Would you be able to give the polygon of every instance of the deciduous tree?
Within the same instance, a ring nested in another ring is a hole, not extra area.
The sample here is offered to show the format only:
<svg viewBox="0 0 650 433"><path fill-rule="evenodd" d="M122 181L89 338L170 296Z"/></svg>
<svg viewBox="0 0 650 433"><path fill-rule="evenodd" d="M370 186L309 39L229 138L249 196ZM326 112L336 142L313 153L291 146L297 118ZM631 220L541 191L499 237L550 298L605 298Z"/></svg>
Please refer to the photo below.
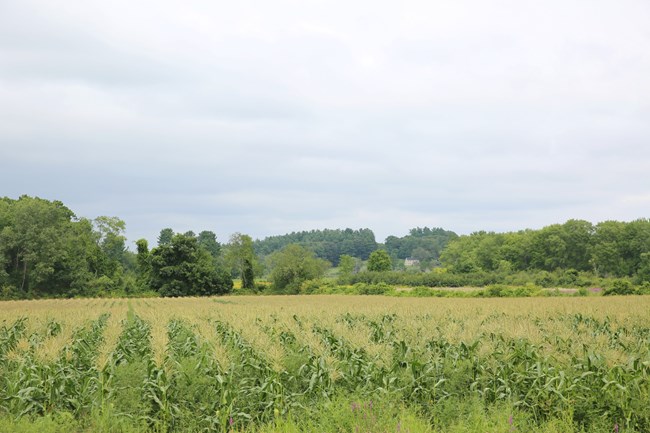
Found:
<svg viewBox="0 0 650 433"><path fill-rule="evenodd" d="M281 290L285 288L296 292L304 281L321 277L330 265L330 263L322 259L317 258L313 252L297 244L290 244L281 250L272 254L269 258L271 269L270 277L274 287Z"/></svg>
<svg viewBox="0 0 650 433"><path fill-rule="evenodd" d="M386 250L377 250L370 254L368 261L368 271L380 272L389 271L392 269L392 262L391 258Z"/></svg>
<svg viewBox="0 0 650 433"><path fill-rule="evenodd" d="M222 269L217 267L214 259L207 250L199 246L196 237L181 234L173 235L170 244L164 244L154 249L150 254L152 287L163 296L195 296L224 294L232 290L232 280L229 274Z"/></svg>

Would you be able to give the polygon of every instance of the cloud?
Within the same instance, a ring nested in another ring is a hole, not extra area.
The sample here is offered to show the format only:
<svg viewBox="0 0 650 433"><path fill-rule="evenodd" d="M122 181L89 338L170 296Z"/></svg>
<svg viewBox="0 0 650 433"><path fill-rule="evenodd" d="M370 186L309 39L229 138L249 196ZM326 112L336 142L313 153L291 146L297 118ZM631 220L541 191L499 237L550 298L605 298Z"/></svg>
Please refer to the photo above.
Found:
<svg viewBox="0 0 650 433"><path fill-rule="evenodd" d="M646 216L650 161L650 35L646 29L650 11L647 1L600 2L467 1L447 2L235 2L51 2L29 0L0 4L0 183L3 195L27 194L62 200L80 216L116 215L126 220L130 239L154 238L161 228L214 230L223 241L236 230L259 237L296 230L333 227L371 227L380 239L419 226L440 226L463 233L479 230L514 230L560 222L568 218L628 220Z"/></svg>

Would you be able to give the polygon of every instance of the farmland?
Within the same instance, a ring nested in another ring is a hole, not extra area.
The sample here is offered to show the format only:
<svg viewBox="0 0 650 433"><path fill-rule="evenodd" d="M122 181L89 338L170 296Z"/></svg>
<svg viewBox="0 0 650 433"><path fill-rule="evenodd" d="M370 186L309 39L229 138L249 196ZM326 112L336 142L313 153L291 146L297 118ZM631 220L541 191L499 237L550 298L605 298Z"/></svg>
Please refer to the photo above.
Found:
<svg viewBox="0 0 650 433"><path fill-rule="evenodd" d="M650 432L650 296L566 298L465 299L395 298L359 296L241 296L216 298L142 299L101 299L14 301L0 303L0 431L146 431L169 432L229 431L472 432L536 431L541 432Z"/></svg>

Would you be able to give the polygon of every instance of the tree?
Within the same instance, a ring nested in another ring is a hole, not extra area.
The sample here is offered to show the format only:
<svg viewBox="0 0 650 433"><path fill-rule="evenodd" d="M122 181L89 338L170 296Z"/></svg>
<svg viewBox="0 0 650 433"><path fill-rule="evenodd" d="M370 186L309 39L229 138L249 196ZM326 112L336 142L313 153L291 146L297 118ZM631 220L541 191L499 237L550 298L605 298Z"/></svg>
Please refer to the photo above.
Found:
<svg viewBox="0 0 650 433"><path fill-rule="evenodd" d="M10 200L5 225L0 234L0 246L6 267L5 271L8 275L9 284L19 289L23 295L31 289L36 289L45 293L53 291L58 272L66 258L66 250L70 244L66 241L71 233L73 213L59 201L52 202L38 198L22 196L17 201Z"/></svg>
<svg viewBox="0 0 650 433"><path fill-rule="evenodd" d="M96 218L93 222L96 231L97 243L103 254L103 259L101 273L111 278L118 272L122 270L122 266L125 261L126 245L126 238L124 235L126 225L124 221L116 217L101 216Z"/></svg>
<svg viewBox="0 0 650 433"><path fill-rule="evenodd" d="M0 284L3 288L3 296L13 297L58 296L93 295L90 282L105 275L109 248L102 249L100 243L101 235L95 228L92 221L84 218L77 220L73 212L58 201L51 201L22 195L17 201L7 198L0 199Z"/></svg>
<svg viewBox="0 0 650 433"><path fill-rule="evenodd" d="M171 242L174 235L173 229L169 228L165 228L160 231L160 233L158 237L158 246L169 245Z"/></svg>
<svg viewBox="0 0 650 433"><path fill-rule="evenodd" d="M227 246L226 261L230 267L234 275L240 277L242 282L242 288L247 289L255 289L254 276L255 278L254 265L256 261L256 257L254 252L253 241L251 237L245 234L237 233L233 233Z"/></svg>
<svg viewBox="0 0 650 433"><path fill-rule="evenodd" d="M344 254L340 256L339 261L339 268L340 274L344 276L348 276L352 274L355 270L356 262L355 258L349 255Z"/></svg>
<svg viewBox="0 0 650 433"><path fill-rule="evenodd" d="M289 244L281 250L272 254L269 258L271 269L270 277L274 287L279 290L288 289L292 291L297 292L304 281L321 277L330 265L330 263L322 259L317 258L313 252L297 244Z"/></svg>
<svg viewBox="0 0 650 433"><path fill-rule="evenodd" d="M262 240L256 240L254 246L257 254L265 256L279 250L292 243L298 244L314 252L316 256L337 265L339 257L343 254L354 256L365 260L377 247L374 234L371 229L363 229L355 230L348 228L344 230L336 229L330 229L295 232L285 235L268 237Z"/></svg>
<svg viewBox="0 0 650 433"><path fill-rule="evenodd" d="M392 269L392 262L391 258L386 250L376 250L370 254L368 261L368 271L372 271L379 272L388 271Z"/></svg>
<svg viewBox="0 0 650 433"><path fill-rule="evenodd" d="M197 238L199 245L206 249L214 258L218 258L221 253L221 245L216 239L216 234L211 231L204 230L200 232Z"/></svg>
<svg viewBox="0 0 650 433"><path fill-rule="evenodd" d="M148 243L146 239L140 239L136 241L137 253L137 264L138 280L141 287L145 288L149 284L151 276L151 271L150 254L148 246Z"/></svg>
<svg viewBox="0 0 650 433"><path fill-rule="evenodd" d="M232 280L229 274L216 266L216 262L209 252L198 244L196 237L180 234L173 236L169 244L164 244L156 248L150 253L151 273L151 282L152 288L158 291L163 296L199 296L224 294L232 290Z"/></svg>

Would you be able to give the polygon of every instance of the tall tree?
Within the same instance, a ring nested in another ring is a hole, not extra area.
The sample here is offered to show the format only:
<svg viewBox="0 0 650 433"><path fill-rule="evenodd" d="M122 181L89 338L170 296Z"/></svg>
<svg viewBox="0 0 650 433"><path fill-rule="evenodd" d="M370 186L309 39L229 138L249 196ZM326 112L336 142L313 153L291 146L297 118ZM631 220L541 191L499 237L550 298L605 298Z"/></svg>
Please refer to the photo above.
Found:
<svg viewBox="0 0 650 433"><path fill-rule="evenodd" d="M155 248L150 254L152 288L156 290L163 296L199 296L225 294L232 290L232 279L225 270L217 267L215 260L206 249L199 246L196 237L181 234L173 235L171 242Z"/></svg>
<svg viewBox="0 0 650 433"><path fill-rule="evenodd" d="M240 277L242 282L242 288L249 289L253 289L255 285L254 279L255 275L254 270L254 265L256 261L252 238L246 234L234 233L231 237L227 246L226 261L229 265L234 275Z"/></svg>
<svg viewBox="0 0 650 433"><path fill-rule="evenodd" d="M197 238L199 245L206 249L214 258L218 258L221 253L221 244L217 240L216 234L211 231L204 230L200 232Z"/></svg>
<svg viewBox="0 0 650 433"><path fill-rule="evenodd" d="M137 262L138 282L140 286L144 289L148 288L150 281L151 277L151 273L150 252L148 246L148 241L145 239L140 239L136 241L137 255Z"/></svg>
<svg viewBox="0 0 650 433"><path fill-rule="evenodd" d="M165 228L160 231L157 241L158 242L158 246L169 245L171 242L174 235L174 231L170 228Z"/></svg>
<svg viewBox="0 0 650 433"><path fill-rule="evenodd" d="M58 201L52 202L38 198L22 196L18 200L9 202L9 214L5 216L7 223L0 234L0 243L7 267L5 271L9 276L10 282L24 294L31 289L37 289L42 292L51 291L54 274L58 271L58 266L65 258L66 245L65 241L71 229L74 213Z"/></svg>
<svg viewBox="0 0 650 433"><path fill-rule="evenodd" d="M126 238L124 235L126 225L124 221L116 217L100 216L93 221L96 232L97 239L97 243L103 254L104 261L103 266L102 273L110 277L114 276L116 272L120 271L125 261L126 245Z"/></svg>

